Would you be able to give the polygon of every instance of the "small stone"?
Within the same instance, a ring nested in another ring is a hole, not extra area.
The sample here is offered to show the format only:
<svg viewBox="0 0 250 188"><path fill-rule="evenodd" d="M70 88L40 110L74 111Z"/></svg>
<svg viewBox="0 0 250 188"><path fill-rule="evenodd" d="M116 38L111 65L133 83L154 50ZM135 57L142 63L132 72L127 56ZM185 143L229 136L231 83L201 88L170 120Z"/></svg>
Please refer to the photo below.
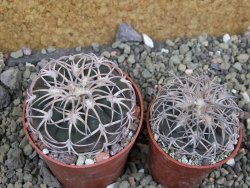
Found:
<svg viewBox="0 0 250 188"><path fill-rule="evenodd" d="M48 153L49 155L49 150L46 148L42 150L43 154L47 155Z"/></svg>
<svg viewBox="0 0 250 188"><path fill-rule="evenodd" d="M58 160L66 164L75 164L77 159L77 155L73 154L65 153L60 153L58 157Z"/></svg>
<svg viewBox="0 0 250 188"><path fill-rule="evenodd" d="M128 63L130 64L134 64L135 63L135 59L134 54L130 54L127 60Z"/></svg>
<svg viewBox="0 0 250 188"><path fill-rule="evenodd" d="M85 165L90 165L95 163L96 162L92 159L88 158L85 160Z"/></svg>
<svg viewBox="0 0 250 188"><path fill-rule="evenodd" d="M6 89L0 85L0 109L7 107L10 103L10 95L7 89Z"/></svg>
<svg viewBox="0 0 250 188"><path fill-rule="evenodd" d="M125 45L124 50L124 51L125 54L129 54L131 50L130 46L129 45Z"/></svg>
<svg viewBox="0 0 250 188"><path fill-rule="evenodd" d="M181 63L180 59L179 58L177 55L175 55L171 57L169 61L171 62L169 63L174 63L172 64L177 65Z"/></svg>
<svg viewBox="0 0 250 188"><path fill-rule="evenodd" d="M186 68L186 65L184 64L179 64L178 69L180 71L185 72Z"/></svg>
<svg viewBox="0 0 250 188"><path fill-rule="evenodd" d="M15 121L13 120L11 120L10 127L11 132L14 133L16 131L17 125Z"/></svg>
<svg viewBox="0 0 250 188"><path fill-rule="evenodd" d="M228 165L232 167L234 167L235 163L235 162L234 158L230 159L225 163Z"/></svg>
<svg viewBox="0 0 250 188"><path fill-rule="evenodd" d="M23 178L24 182L32 182L32 180L33 178L31 174L24 174Z"/></svg>
<svg viewBox="0 0 250 188"><path fill-rule="evenodd" d="M248 118L247 121L247 128L250 132L250 118Z"/></svg>
<svg viewBox="0 0 250 188"><path fill-rule="evenodd" d="M109 185L105 188L117 188L116 185L116 183L113 183Z"/></svg>
<svg viewBox="0 0 250 188"><path fill-rule="evenodd" d="M227 33L223 35L223 41L224 43L228 43L229 42L231 38L229 34Z"/></svg>
<svg viewBox="0 0 250 188"><path fill-rule="evenodd" d="M100 162L106 160L110 157L108 153L104 152L99 152L101 153L98 153L95 157L96 162Z"/></svg>
<svg viewBox="0 0 250 188"><path fill-rule="evenodd" d="M111 57L115 57L117 53L116 51L113 51L110 53Z"/></svg>
<svg viewBox="0 0 250 188"><path fill-rule="evenodd" d="M145 173L145 169L139 169L140 170L137 172L142 173L144 174Z"/></svg>
<svg viewBox="0 0 250 188"><path fill-rule="evenodd" d="M216 182L217 184L221 185L225 183L226 179L225 177L221 177L217 179Z"/></svg>
<svg viewBox="0 0 250 188"><path fill-rule="evenodd" d="M22 49L24 55L28 56L32 54L32 50L30 48L24 47Z"/></svg>
<svg viewBox="0 0 250 188"><path fill-rule="evenodd" d="M133 177L129 177L128 179L129 183L131 186L135 186L136 185L135 178Z"/></svg>
<svg viewBox="0 0 250 188"><path fill-rule="evenodd" d="M133 27L128 24L124 23L120 23L117 30L116 35L116 41L129 42L129 41L140 42L142 41L142 38L140 34L135 30L134 29Z"/></svg>
<svg viewBox="0 0 250 188"><path fill-rule="evenodd" d="M150 182L151 180L152 182L152 177L153 176L149 175L145 177L141 180L140 184L143 186L145 186L149 184Z"/></svg>
<svg viewBox="0 0 250 188"><path fill-rule="evenodd" d="M20 86L22 78L21 80L21 76L22 77L21 71L20 71L17 69L12 67L6 70L7 71L2 72L1 77L1 82L5 85L11 89L18 89Z"/></svg>
<svg viewBox="0 0 250 188"><path fill-rule="evenodd" d="M241 63L246 63L248 61L249 57L249 55L247 54L239 54L241 55L237 56L238 61Z"/></svg>
<svg viewBox="0 0 250 188"><path fill-rule="evenodd" d="M23 73L23 78L28 79L29 79L29 78L31 74L32 73L28 70L25 70Z"/></svg>
<svg viewBox="0 0 250 188"><path fill-rule="evenodd" d="M56 48L52 46L48 46L47 51L48 53L52 53L52 52L56 51Z"/></svg>
<svg viewBox="0 0 250 188"><path fill-rule="evenodd" d="M169 50L164 48L162 48L161 51L161 53L165 53L168 54L169 52Z"/></svg>
<svg viewBox="0 0 250 188"><path fill-rule="evenodd" d="M154 46L153 40L147 35L143 33L142 36L143 34L143 38L144 44L151 48L155 47Z"/></svg>
<svg viewBox="0 0 250 188"><path fill-rule="evenodd" d="M224 62L222 63L221 63L219 67L220 67L221 70L228 70L229 69L231 65L228 63Z"/></svg>
<svg viewBox="0 0 250 188"><path fill-rule="evenodd" d="M117 144L113 144L111 147L110 153L112 157L113 156L120 152L123 148L120 144L116 143Z"/></svg>
<svg viewBox="0 0 250 188"><path fill-rule="evenodd" d="M126 56L122 55L118 57L118 63L123 63L125 59L125 57Z"/></svg>
<svg viewBox="0 0 250 188"><path fill-rule="evenodd" d="M8 168L9 170L18 169L16 168L21 168L23 166L24 162L24 158L22 152L19 148L15 148L17 149L10 149L10 150L7 155L8 157L8 158L5 162L5 164Z"/></svg>
<svg viewBox="0 0 250 188"><path fill-rule="evenodd" d="M108 58L110 58L111 54L107 51L103 51L105 52L102 52L101 56Z"/></svg>
<svg viewBox="0 0 250 188"><path fill-rule="evenodd" d="M188 45L184 44L183 43L180 47L179 52L180 50L180 54L186 54L189 50L189 49Z"/></svg>
<svg viewBox="0 0 250 188"><path fill-rule="evenodd" d="M159 139L159 135L158 134L154 134L154 139L157 141Z"/></svg>
<svg viewBox="0 0 250 188"><path fill-rule="evenodd" d="M237 62L232 66L239 71L242 71L242 65L238 62Z"/></svg>
<svg viewBox="0 0 250 188"><path fill-rule="evenodd" d="M119 184L118 188L129 188L130 186L129 182L127 181L123 181Z"/></svg>
<svg viewBox="0 0 250 188"><path fill-rule="evenodd" d="M229 45L226 43L220 43L219 46L220 48L225 50L229 48Z"/></svg>
<svg viewBox="0 0 250 188"><path fill-rule="evenodd" d="M80 45L79 47L77 47L75 48L76 52L80 52L82 50Z"/></svg>
<svg viewBox="0 0 250 188"><path fill-rule="evenodd" d="M247 92L244 92L240 94L242 95L244 100L248 103L250 102L250 98Z"/></svg>
<svg viewBox="0 0 250 188"><path fill-rule="evenodd" d="M152 76L152 74L146 69L144 69L142 73L142 75L145 79L153 77Z"/></svg>
<svg viewBox="0 0 250 188"><path fill-rule="evenodd" d="M97 43L92 43L91 45L93 49L95 52L99 52L99 44Z"/></svg>
<svg viewBox="0 0 250 188"><path fill-rule="evenodd" d="M188 76L189 75L193 74L193 69L186 69L185 72Z"/></svg>
<svg viewBox="0 0 250 188"><path fill-rule="evenodd" d="M40 184L40 188L47 188L47 185L45 184Z"/></svg>
<svg viewBox="0 0 250 188"><path fill-rule="evenodd" d="M31 155L31 154L33 150L30 144L27 144L23 149L24 155L28 156Z"/></svg>
<svg viewBox="0 0 250 188"><path fill-rule="evenodd" d="M79 166L84 165L84 163L86 159L86 157L84 156L78 156L78 158L76 162L76 165Z"/></svg>
<svg viewBox="0 0 250 188"><path fill-rule="evenodd" d="M42 54L47 54L46 48L45 50L44 47L41 51Z"/></svg>
<svg viewBox="0 0 250 188"><path fill-rule="evenodd" d="M15 59L19 58L23 56L23 52L20 48L20 50L13 52L10 53L10 56Z"/></svg>

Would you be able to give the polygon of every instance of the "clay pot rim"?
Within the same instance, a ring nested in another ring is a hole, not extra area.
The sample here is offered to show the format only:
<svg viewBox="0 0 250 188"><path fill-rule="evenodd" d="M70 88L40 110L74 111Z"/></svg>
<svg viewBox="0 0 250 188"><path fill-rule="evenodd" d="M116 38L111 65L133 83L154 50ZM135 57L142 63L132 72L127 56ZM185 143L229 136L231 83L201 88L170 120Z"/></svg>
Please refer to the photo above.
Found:
<svg viewBox="0 0 250 188"><path fill-rule="evenodd" d="M22 119L23 129L29 141L29 142L35 150L41 157L58 165L67 168L80 169L84 169L101 166L103 164L111 162L116 159L123 155L134 143L139 134L140 131L142 126L143 119L144 105L141 93L138 87L132 79L125 73L123 73L126 79L128 79L131 83L135 91L136 95L136 98L138 95L137 104L139 105L140 109L140 116L138 113L138 118L140 118L139 124L136 132L134 136L131 140L130 143L117 154L105 160L93 164L77 166L75 165L70 165L63 163L60 162L44 154L36 145L33 141L28 132L26 123L25 119L26 103L27 105L26 100L23 105L22 115Z"/></svg>
<svg viewBox="0 0 250 188"><path fill-rule="evenodd" d="M146 119L146 124L149 135L149 137L156 149L166 158L177 165L178 166L186 168L195 169L213 169L218 167L225 163L229 160L235 157L241 145L242 141L242 128L239 129L239 134L238 141L234 149L228 157L220 161L213 164L201 166L197 165L192 165L183 163L176 160L163 151L163 150L154 138L154 136L151 130L150 123L149 124L150 116L150 110L152 105L155 100L156 99L152 100L147 110Z"/></svg>

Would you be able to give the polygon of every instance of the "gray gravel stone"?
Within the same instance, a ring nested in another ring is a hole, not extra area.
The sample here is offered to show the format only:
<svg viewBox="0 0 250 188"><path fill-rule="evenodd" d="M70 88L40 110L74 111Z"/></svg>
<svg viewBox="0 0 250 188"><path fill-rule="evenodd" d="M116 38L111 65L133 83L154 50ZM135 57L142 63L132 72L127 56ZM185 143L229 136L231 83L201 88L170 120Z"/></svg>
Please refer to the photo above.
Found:
<svg viewBox="0 0 250 188"><path fill-rule="evenodd" d="M189 50L189 49L188 45L184 44L181 45L179 50L181 54L186 54Z"/></svg>
<svg viewBox="0 0 250 188"><path fill-rule="evenodd" d="M32 154L33 149L30 144L27 144L23 149L24 155L28 156Z"/></svg>
<svg viewBox="0 0 250 188"><path fill-rule="evenodd" d="M133 27L125 23L120 23L122 24L119 24L116 34L116 41L120 41L127 42L129 41L140 42L142 41L142 37L138 32L133 29Z"/></svg>
<svg viewBox="0 0 250 188"><path fill-rule="evenodd" d="M237 56L238 61L241 63L246 63L248 61L249 57L249 55L247 54L239 54L241 55Z"/></svg>
<svg viewBox="0 0 250 188"><path fill-rule="evenodd" d="M151 78L152 76L152 74L146 69L144 69L142 73L142 76L147 79L147 78Z"/></svg>
<svg viewBox="0 0 250 188"><path fill-rule="evenodd" d="M180 59L179 59L178 55L175 55L170 58L170 63L174 63L172 64L177 65L181 63Z"/></svg>
<svg viewBox="0 0 250 188"><path fill-rule="evenodd" d="M11 52L10 55L11 57L16 59L22 57L24 55L22 49L18 50L14 52Z"/></svg>
<svg viewBox="0 0 250 188"><path fill-rule="evenodd" d="M120 63L124 62L125 58L126 58L125 55L122 55L118 57L118 63Z"/></svg>
<svg viewBox="0 0 250 188"><path fill-rule="evenodd" d="M242 65L238 62L237 62L232 66L239 71L242 71Z"/></svg>
<svg viewBox="0 0 250 188"><path fill-rule="evenodd" d="M134 64L135 63L135 59L134 54L130 54L127 60L128 63L130 64Z"/></svg>
<svg viewBox="0 0 250 188"><path fill-rule="evenodd" d="M219 177L216 181L217 184L222 185L225 183L226 179L225 177Z"/></svg>
<svg viewBox="0 0 250 188"><path fill-rule="evenodd" d="M3 87L0 85L0 109L7 107L10 103L10 96L8 90Z"/></svg>
<svg viewBox="0 0 250 188"><path fill-rule="evenodd" d="M1 79L0 77L2 83L11 89L13 89L14 90L19 88L21 83L22 74L21 73L18 69L14 68L13 69L12 67L7 70L3 72L2 71L1 77Z"/></svg>
<svg viewBox="0 0 250 188"><path fill-rule="evenodd" d="M106 51L105 51L103 52L102 52L101 56L108 58L110 58L111 54L110 56L110 52Z"/></svg>
<svg viewBox="0 0 250 188"><path fill-rule="evenodd" d="M186 68L186 65L184 64L179 64L178 69L180 71L185 72Z"/></svg>
<svg viewBox="0 0 250 188"><path fill-rule="evenodd" d="M124 50L124 51L125 54L129 54L131 50L130 46L129 45L125 45Z"/></svg>
<svg viewBox="0 0 250 188"><path fill-rule="evenodd" d="M16 168L21 168L23 166L24 162L24 158L21 150L17 148L16 149L12 149L8 152L7 156L8 156L7 160L5 161L5 165L7 166L9 170L18 169Z"/></svg>
<svg viewBox="0 0 250 188"><path fill-rule="evenodd" d="M129 188L130 186L129 182L127 181L122 181L119 185L118 187L121 188Z"/></svg>
<svg viewBox="0 0 250 188"><path fill-rule="evenodd" d="M92 47L95 52L99 52L100 51L99 47L101 46L97 43L92 43L91 45Z"/></svg>
<svg viewBox="0 0 250 188"><path fill-rule="evenodd" d="M53 46L48 46L47 51L49 53L55 52L56 50L57 49Z"/></svg>
<svg viewBox="0 0 250 188"><path fill-rule="evenodd" d="M144 186L148 185L150 182L151 180L152 182L152 177L153 176L149 175L145 177L141 180L141 185Z"/></svg>

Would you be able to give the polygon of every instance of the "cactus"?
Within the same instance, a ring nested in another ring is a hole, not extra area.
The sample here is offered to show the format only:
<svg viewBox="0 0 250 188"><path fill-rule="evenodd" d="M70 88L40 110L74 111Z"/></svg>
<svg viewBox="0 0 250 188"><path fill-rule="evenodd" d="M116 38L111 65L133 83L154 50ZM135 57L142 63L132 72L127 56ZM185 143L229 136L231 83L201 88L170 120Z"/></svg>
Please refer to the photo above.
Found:
<svg viewBox="0 0 250 188"><path fill-rule="evenodd" d="M240 129L238 117L240 110L234 100L234 97L227 92L226 87L217 83L204 74L199 76L190 76L174 77L170 83L162 87L150 109L150 125L155 137L163 148L175 158L178 160L186 161L186 163L198 165L205 165L214 163L224 158L233 151L239 135L239 129Z"/></svg>
<svg viewBox="0 0 250 188"><path fill-rule="evenodd" d="M33 133L35 133L45 146L54 152L81 155L94 155L102 151L108 150L108 148L117 143L123 138L127 136L128 130L133 121L133 114L135 110L136 98L134 90L131 83L127 80L122 72L115 63L103 58L99 58L92 54L77 54L77 55L61 57L57 60L51 60L45 67L41 69L37 77L33 79L28 91L26 102L26 120L29 130Z"/></svg>

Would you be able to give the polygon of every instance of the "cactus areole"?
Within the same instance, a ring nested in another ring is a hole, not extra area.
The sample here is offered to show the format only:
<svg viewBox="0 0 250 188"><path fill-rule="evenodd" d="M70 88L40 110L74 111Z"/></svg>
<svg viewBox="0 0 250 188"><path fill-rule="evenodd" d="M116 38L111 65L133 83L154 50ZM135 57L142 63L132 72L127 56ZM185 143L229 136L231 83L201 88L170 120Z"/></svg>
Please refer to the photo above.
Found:
<svg viewBox="0 0 250 188"><path fill-rule="evenodd" d="M102 151L108 150L109 147L117 143L122 139L128 136L129 129L134 120L133 116L136 105L136 99L135 92L130 82L125 77L122 72L115 63L103 58L100 58L92 54L77 54L77 55L61 57L57 60L52 60L42 69L38 75L32 82L28 90L28 95L26 101L26 122L29 130L37 136L47 148L55 152L62 153L66 152L70 154L83 155L94 155Z"/></svg>

